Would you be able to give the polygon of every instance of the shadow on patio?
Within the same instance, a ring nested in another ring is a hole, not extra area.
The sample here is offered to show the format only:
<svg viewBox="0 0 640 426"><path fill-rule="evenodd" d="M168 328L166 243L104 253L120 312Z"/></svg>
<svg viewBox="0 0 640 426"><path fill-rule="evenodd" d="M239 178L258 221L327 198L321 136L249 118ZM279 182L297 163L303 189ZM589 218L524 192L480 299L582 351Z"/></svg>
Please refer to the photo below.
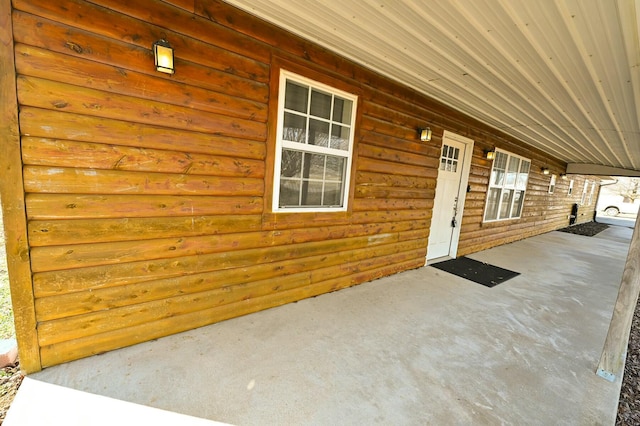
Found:
<svg viewBox="0 0 640 426"><path fill-rule="evenodd" d="M35 401L38 386L52 384L198 417L236 424L614 424L621 380L611 383L595 375L619 286L633 229L612 226L595 237L553 232L471 255L474 259L522 273L491 289L426 266L355 287L98 356L54 367L28 377L9 413L7 426L36 424L38 412L45 411ZM103 399L94 398L97 409L84 400L79 406L72 396L59 395L56 411L68 413L60 424L69 424L86 409L84 425L117 418L117 409L104 411Z"/></svg>

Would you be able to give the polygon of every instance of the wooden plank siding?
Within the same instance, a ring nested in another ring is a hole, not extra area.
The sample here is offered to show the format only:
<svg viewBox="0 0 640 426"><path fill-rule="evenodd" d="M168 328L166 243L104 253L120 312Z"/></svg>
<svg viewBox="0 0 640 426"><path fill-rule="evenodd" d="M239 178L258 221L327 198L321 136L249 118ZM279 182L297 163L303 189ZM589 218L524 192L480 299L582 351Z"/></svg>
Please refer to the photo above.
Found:
<svg viewBox="0 0 640 426"><path fill-rule="evenodd" d="M428 98L322 48L216 0L92 0L13 0L12 16L17 94L23 170L20 194L27 219L33 294L30 308L36 312L38 365L29 367L31 371L340 289L424 265L444 129L476 141L459 245L461 255L566 226L573 202L579 202L585 177L576 175L573 196L566 196L568 180L558 179L555 194L547 194L549 177L539 173L543 165L556 174L564 173L564 164ZM348 211L333 213L272 213L271 207L279 69L287 69L359 96L354 155ZM482 220L491 164L483 158L483 150L494 146L533 159L522 219L483 224ZM155 72L151 45L160 38L168 39L176 51L176 73L171 76ZM433 141L419 142L416 128L426 125L433 129ZM580 222L591 218L592 206L582 206Z"/></svg>

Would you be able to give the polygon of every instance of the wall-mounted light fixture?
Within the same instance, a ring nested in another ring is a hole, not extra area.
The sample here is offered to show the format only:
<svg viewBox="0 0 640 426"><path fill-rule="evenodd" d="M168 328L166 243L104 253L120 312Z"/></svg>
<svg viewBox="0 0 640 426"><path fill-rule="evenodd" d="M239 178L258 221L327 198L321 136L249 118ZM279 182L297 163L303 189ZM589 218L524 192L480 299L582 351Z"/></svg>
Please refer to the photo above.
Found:
<svg viewBox="0 0 640 426"><path fill-rule="evenodd" d="M153 48L155 60L155 66L157 71L169 74L174 74L174 60L173 49L167 41L163 39L157 41L153 44Z"/></svg>
<svg viewBox="0 0 640 426"><path fill-rule="evenodd" d="M495 157L495 149L492 149L488 150L484 150L484 154L485 158L489 160L493 160Z"/></svg>
<svg viewBox="0 0 640 426"><path fill-rule="evenodd" d="M561 173L560 175L561 179L566 180L567 178L567 174L565 173Z"/></svg>
<svg viewBox="0 0 640 426"><path fill-rule="evenodd" d="M550 173L550 172L549 168L543 167L541 169L542 174L547 175L551 174Z"/></svg>
<svg viewBox="0 0 640 426"><path fill-rule="evenodd" d="M432 132L430 128L426 127L427 128L419 128L418 131L419 136L421 141L426 142L426 141L430 141L432 136Z"/></svg>

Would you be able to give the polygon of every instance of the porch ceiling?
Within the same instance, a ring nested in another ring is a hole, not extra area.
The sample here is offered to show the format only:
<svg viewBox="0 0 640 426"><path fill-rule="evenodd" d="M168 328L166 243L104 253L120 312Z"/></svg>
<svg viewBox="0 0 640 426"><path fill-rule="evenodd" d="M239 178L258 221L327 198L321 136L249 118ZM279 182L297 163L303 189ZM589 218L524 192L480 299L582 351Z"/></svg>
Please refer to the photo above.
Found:
<svg viewBox="0 0 640 426"><path fill-rule="evenodd" d="M605 166L640 171L640 51L639 32L640 0L477 0L451 1L429 0L225 0L236 6L366 66L569 163Z"/></svg>

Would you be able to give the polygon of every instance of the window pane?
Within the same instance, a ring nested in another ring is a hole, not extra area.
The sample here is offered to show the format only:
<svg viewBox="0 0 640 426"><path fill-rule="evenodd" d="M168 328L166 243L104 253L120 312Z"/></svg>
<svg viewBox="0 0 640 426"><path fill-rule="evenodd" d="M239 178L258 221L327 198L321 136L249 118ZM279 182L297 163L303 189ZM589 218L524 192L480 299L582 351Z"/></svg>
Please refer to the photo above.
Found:
<svg viewBox="0 0 640 426"><path fill-rule="evenodd" d="M302 201L301 205L308 206L318 206L322 205L321 201L322 197L322 182L304 182L302 186Z"/></svg>
<svg viewBox="0 0 640 426"><path fill-rule="evenodd" d="M330 148L343 150L346 151L349 149L349 145L350 129L347 127L335 124L333 123L331 133L331 141Z"/></svg>
<svg viewBox="0 0 640 426"><path fill-rule="evenodd" d="M339 157L327 155L326 158L326 163L325 180L330 181L335 181L342 182L344 178L345 172L346 158Z"/></svg>
<svg viewBox="0 0 640 426"><path fill-rule="evenodd" d="M322 180L324 176L325 162L326 156L321 154L316 154L304 153L304 172L303 174L304 178L312 179L317 180Z"/></svg>
<svg viewBox="0 0 640 426"><path fill-rule="evenodd" d="M492 186L503 186L507 159L509 157L505 154L500 152L496 152L496 156L494 160L491 177L491 182L490 180Z"/></svg>
<svg viewBox="0 0 640 426"><path fill-rule="evenodd" d="M506 164L508 155L504 153L500 152L496 152L496 155L494 161L494 166L493 164L494 169L498 169L505 170L506 168Z"/></svg>
<svg viewBox="0 0 640 426"><path fill-rule="evenodd" d="M302 153L298 151L288 150L284 149L282 153L281 166L281 177L294 177L301 178L302 162Z"/></svg>
<svg viewBox="0 0 640 426"><path fill-rule="evenodd" d="M287 81L286 87L285 100L285 108L291 110L300 111L298 112L307 113L308 87L300 85L290 81Z"/></svg>
<svg viewBox="0 0 640 426"><path fill-rule="evenodd" d="M324 93L316 90L312 90L311 101L310 114L314 116L329 119L331 118L331 105L332 95Z"/></svg>
<svg viewBox="0 0 640 426"><path fill-rule="evenodd" d="M500 170L495 170L495 168L492 172L491 183L492 185L497 186L502 186L504 181L504 171Z"/></svg>
<svg viewBox="0 0 640 426"><path fill-rule="evenodd" d="M288 141L303 143L306 143L306 118L298 115L289 113L285 113L284 117L284 121L282 139Z"/></svg>
<svg viewBox="0 0 640 426"><path fill-rule="evenodd" d="M351 124L351 115L353 103L352 101L343 99L338 97L334 97L333 117L333 121L339 122L345 124Z"/></svg>
<svg viewBox="0 0 640 426"><path fill-rule="evenodd" d="M498 198L500 193L500 189L493 188L489 190L487 201L487 208L485 216L485 220L493 220L497 219L498 205Z"/></svg>
<svg viewBox="0 0 640 426"><path fill-rule="evenodd" d="M524 197L524 192L522 191L516 191L515 196L514 194L513 209L511 216L512 218L516 218L521 216L522 209Z"/></svg>
<svg viewBox="0 0 640 426"><path fill-rule="evenodd" d="M528 175L530 168L530 161L521 160L520 171L518 174L516 182L516 188L520 190L526 190L527 181L528 179Z"/></svg>
<svg viewBox="0 0 640 426"><path fill-rule="evenodd" d="M555 174L551 176L548 192L550 193L554 193L556 184L556 176Z"/></svg>
<svg viewBox="0 0 640 426"><path fill-rule="evenodd" d="M317 120L310 119L309 126L309 138L308 143L313 145L328 147L329 139L329 123Z"/></svg>
<svg viewBox="0 0 640 426"><path fill-rule="evenodd" d="M337 206L342 204L342 198L341 183L325 183L325 185L322 204L326 206Z"/></svg>
<svg viewBox="0 0 640 426"><path fill-rule="evenodd" d="M511 203L513 196L513 190L504 190L501 197L500 206L499 218L502 219L508 218L510 213Z"/></svg>
<svg viewBox="0 0 640 426"><path fill-rule="evenodd" d="M281 179L280 182L280 192L279 205L280 207L289 206L300 206L300 198L301 180Z"/></svg>
<svg viewBox="0 0 640 426"><path fill-rule="evenodd" d="M508 168L505 180L505 186L511 187L515 186L516 179L517 173L519 169L519 164L520 160L516 157L510 157Z"/></svg>

